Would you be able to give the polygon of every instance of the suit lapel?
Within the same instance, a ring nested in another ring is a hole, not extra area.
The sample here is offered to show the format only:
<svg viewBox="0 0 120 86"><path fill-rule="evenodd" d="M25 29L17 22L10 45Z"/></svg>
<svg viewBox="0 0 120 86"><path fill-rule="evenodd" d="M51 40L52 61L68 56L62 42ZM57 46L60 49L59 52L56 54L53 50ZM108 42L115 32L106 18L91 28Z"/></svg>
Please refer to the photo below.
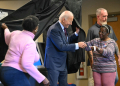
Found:
<svg viewBox="0 0 120 86"><path fill-rule="evenodd" d="M57 24L57 25L61 34L62 38L65 43L68 43L64 32L63 31L58 21Z"/></svg>

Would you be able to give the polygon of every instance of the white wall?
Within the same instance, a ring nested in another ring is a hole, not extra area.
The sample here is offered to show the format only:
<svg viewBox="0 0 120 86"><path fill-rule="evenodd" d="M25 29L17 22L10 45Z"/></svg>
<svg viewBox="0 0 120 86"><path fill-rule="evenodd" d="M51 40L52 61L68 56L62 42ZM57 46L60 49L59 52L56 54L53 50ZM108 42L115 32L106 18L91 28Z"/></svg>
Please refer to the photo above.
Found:
<svg viewBox="0 0 120 86"><path fill-rule="evenodd" d="M7 1L0 1L0 8L7 9L16 10L30 1L31 0L9 0Z"/></svg>

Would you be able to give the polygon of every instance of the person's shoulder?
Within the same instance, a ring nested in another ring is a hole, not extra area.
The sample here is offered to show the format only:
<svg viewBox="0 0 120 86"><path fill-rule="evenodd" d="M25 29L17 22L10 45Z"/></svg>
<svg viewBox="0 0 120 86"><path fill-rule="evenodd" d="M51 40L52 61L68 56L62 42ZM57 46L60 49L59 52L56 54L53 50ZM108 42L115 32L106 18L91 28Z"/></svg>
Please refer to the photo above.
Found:
<svg viewBox="0 0 120 86"><path fill-rule="evenodd" d="M112 44L110 43L116 44L115 40L113 39L111 39L107 41L108 44Z"/></svg>
<svg viewBox="0 0 120 86"><path fill-rule="evenodd" d="M108 25L108 27L112 30L113 30L112 26Z"/></svg>
<svg viewBox="0 0 120 86"><path fill-rule="evenodd" d="M18 33L22 31L19 30L16 30L12 31L12 33Z"/></svg>
<svg viewBox="0 0 120 86"><path fill-rule="evenodd" d="M60 27L59 22L58 22L54 23L54 24L50 26L49 30L52 31L58 31L59 29L58 28Z"/></svg>
<svg viewBox="0 0 120 86"><path fill-rule="evenodd" d="M89 29L90 30L94 30L98 27L96 25L92 25Z"/></svg>
<svg viewBox="0 0 120 86"><path fill-rule="evenodd" d="M114 39L110 39L110 42L115 42L115 40Z"/></svg>
<svg viewBox="0 0 120 86"><path fill-rule="evenodd" d="M22 31L18 30L15 30L11 32L11 34L12 36L16 34L18 34Z"/></svg>
<svg viewBox="0 0 120 86"><path fill-rule="evenodd" d="M27 36L25 39L25 44L27 45L32 44L30 45L35 45L36 44L34 40L30 37Z"/></svg>

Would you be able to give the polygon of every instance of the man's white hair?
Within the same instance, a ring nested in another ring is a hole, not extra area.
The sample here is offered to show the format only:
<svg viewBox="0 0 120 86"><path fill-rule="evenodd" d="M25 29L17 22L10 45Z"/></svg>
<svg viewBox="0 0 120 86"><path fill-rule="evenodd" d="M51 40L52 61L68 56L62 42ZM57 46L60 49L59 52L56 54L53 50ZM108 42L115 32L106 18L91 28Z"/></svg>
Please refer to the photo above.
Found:
<svg viewBox="0 0 120 86"><path fill-rule="evenodd" d="M74 17L73 13L70 11L64 11L64 13L63 11L59 17L59 20L62 20L63 18L67 19L68 17L73 16Z"/></svg>
<svg viewBox="0 0 120 86"><path fill-rule="evenodd" d="M100 15L102 9L103 10L108 11L106 9L102 8L98 8L96 11L96 16Z"/></svg>

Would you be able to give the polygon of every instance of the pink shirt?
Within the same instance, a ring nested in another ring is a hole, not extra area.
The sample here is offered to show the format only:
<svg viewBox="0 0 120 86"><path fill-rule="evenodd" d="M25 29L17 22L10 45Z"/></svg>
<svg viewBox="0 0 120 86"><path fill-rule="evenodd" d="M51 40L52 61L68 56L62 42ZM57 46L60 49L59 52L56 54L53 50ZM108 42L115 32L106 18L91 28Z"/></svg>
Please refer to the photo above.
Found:
<svg viewBox="0 0 120 86"><path fill-rule="evenodd" d="M36 49L36 45L33 39L35 35L31 32L25 30L21 31L17 31L19 30L11 32L10 33L9 29L5 29L4 32L5 37L5 41L8 46L8 50L6 54L4 64L3 62L2 66L9 66L17 69L21 71L26 72L30 75L35 79L36 79L38 83L42 82L45 78L45 76L39 72L37 68L33 65L35 61L36 63L39 59L40 58L38 53Z"/></svg>

